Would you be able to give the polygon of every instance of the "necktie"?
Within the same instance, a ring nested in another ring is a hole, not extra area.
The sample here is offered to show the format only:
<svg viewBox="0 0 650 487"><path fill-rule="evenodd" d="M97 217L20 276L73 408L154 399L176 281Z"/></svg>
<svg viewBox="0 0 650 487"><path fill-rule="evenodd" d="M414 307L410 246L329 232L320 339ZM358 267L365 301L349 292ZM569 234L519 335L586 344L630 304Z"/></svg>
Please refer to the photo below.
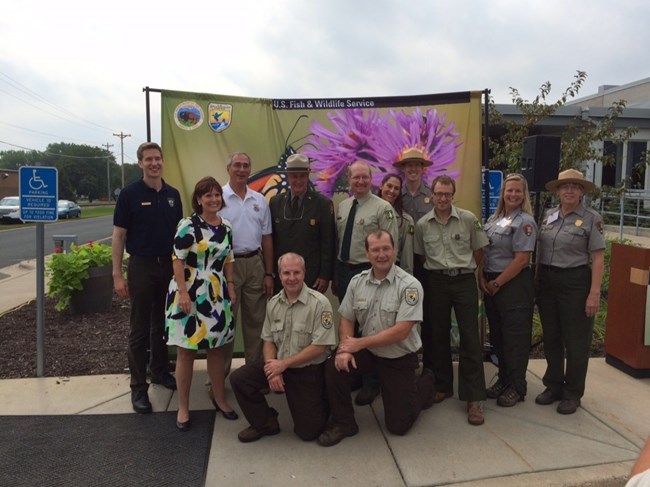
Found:
<svg viewBox="0 0 650 487"><path fill-rule="evenodd" d="M355 217L358 204L358 200L355 198L353 201L352 206L347 219L346 226L343 237L341 249L341 261L345 263L349 261L351 240Z"/></svg>
<svg viewBox="0 0 650 487"><path fill-rule="evenodd" d="M299 214L299 199L296 195L292 198L291 207L292 217L294 218L298 218Z"/></svg>

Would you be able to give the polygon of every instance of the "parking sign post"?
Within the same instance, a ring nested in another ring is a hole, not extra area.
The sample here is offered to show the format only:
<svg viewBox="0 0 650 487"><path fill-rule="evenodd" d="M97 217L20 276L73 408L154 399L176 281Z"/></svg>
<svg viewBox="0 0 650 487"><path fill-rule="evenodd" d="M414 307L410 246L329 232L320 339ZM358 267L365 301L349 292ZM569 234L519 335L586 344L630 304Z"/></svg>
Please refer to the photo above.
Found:
<svg viewBox="0 0 650 487"><path fill-rule="evenodd" d="M40 167L24 166L19 168L20 220L27 222L36 222L36 268L37 328L36 332L37 344L37 376L41 378L44 374L44 274L45 269L44 262L44 222L52 222L58 219L57 203L58 199L58 176L57 169L52 167Z"/></svg>

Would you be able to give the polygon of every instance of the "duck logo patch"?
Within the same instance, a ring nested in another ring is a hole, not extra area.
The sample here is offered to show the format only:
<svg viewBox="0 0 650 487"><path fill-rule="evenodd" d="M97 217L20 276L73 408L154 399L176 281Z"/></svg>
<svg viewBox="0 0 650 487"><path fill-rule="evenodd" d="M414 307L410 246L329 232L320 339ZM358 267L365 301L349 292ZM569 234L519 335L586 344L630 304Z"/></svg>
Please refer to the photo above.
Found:
<svg viewBox="0 0 650 487"><path fill-rule="evenodd" d="M332 313L331 311L323 311L321 315L321 323L322 327L326 329L330 329L331 328L333 324L333 320Z"/></svg>
<svg viewBox="0 0 650 487"><path fill-rule="evenodd" d="M407 288L405 291L405 300L407 304L412 306L417 304L419 301L419 292L417 288Z"/></svg>

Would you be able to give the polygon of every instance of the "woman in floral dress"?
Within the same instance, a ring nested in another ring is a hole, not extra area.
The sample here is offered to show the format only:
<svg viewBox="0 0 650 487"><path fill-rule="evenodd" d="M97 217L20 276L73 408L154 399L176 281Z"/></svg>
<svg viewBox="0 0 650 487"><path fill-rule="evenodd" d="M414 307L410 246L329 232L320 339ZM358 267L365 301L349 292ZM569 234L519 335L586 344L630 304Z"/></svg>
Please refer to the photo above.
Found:
<svg viewBox="0 0 650 487"><path fill-rule="evenodd" d="M222 188L213 177L205 177L196 184L192 197L193 216L179 221L174 241L174 277L170 283L167 297L166 324L167 344L177 346L176 377L179 401L176 426L181 431L190 430L189 399L193 370L193 364L197 350L206 350L208 375L211 381L215 407L228 419L237 419L237 415L227 401L225 393L225 374L223 346L234 339L235 333L231 307L234 300L232 230L229 222L217 215L223 205Z"/></svg>

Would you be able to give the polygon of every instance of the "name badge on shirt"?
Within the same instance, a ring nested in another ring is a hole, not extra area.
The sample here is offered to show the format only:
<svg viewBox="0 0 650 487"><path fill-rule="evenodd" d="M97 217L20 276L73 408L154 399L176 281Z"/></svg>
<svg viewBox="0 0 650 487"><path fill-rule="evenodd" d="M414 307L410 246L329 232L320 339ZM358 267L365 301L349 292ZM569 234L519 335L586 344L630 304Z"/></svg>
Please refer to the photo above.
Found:
<svg viewBox="0 0 650 487"><path fill-rule="evenodd" d="M558 219L559 215L559 210L548 216L546 223L549 224L553 223L554 222Z"/></svg>
<svg viewBox="0 0 650 487"><path fill-rule="evenodd" d="M496 224L501 227L505 227L511 225L512 221L511 218L508 218L504 217Z"/></svg>
<svg viewBox="0 0 650 487"><path fill-rule="evenodd" d="M150 206L153 204L150 202L141 202L141 206Z"/></svg>

